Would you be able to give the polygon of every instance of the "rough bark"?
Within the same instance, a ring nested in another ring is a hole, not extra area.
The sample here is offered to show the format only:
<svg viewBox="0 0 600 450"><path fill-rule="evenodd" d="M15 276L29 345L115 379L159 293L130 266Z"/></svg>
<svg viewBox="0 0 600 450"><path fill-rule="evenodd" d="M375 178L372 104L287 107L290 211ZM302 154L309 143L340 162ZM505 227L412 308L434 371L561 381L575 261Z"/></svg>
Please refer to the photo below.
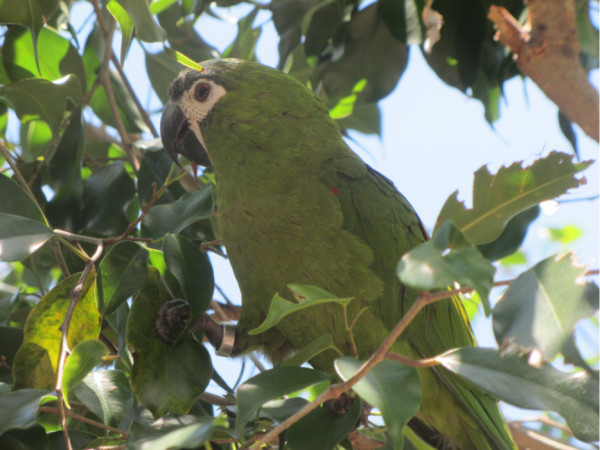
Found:
<svg viewBox="0 0 600 450"><path fill-rule="evenodd" d="M494 24L497 31L496 38L510 48L514 54L518 66L522 73L532 79L540 88L559 108L561 112L573 122L577 124L593 139L599 141L599 93L590 83L586 72L579 62L579 46L576 22L575 0L527 0L531 30L523 29L505 8L491 5L488 17Z"/></svg>

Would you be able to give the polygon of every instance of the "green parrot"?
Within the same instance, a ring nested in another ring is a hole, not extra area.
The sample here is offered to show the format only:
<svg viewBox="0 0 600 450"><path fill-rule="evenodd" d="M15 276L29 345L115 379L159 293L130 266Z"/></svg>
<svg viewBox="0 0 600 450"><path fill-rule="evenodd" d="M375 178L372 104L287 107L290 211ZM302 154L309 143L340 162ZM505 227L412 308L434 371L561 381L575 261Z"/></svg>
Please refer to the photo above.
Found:
<svg viewBox="0 0 600 450"><path fill-rule="evenodd" d="M298 311L264 333L252 336L247 333L264 321L274 293L286 293L288 283L315 285L340 297L354 297L349 308L349 322L362 311L352 331L360 359L368 359L416 299L416 292L401 284L394 269L403 254L427 239L427 234L415 211L389 180L368 166L349 148L323 102L297 80L277 70L253 62L229 59L202 62L202 71L186 70L170 85L168 101L161 120L161 135L165 150L177 162L179 153L195 164L210 165L215 170L216 225L242 293L241 314L235 332L235 353L259 350L276 363L326 333L332 334L335 346L345 355L354 355L340 306L328 303ZM422 406L411 424L426 441L439 448L490 449L515 447L495 400L442 368L419 369L422 382ZM390 350L412 358L432 357L452 348L476 345L462 304L455 298L429 305L417 317ZM333 360L340 355L330 349L309 361L314 368L334 375Z"/></svg>

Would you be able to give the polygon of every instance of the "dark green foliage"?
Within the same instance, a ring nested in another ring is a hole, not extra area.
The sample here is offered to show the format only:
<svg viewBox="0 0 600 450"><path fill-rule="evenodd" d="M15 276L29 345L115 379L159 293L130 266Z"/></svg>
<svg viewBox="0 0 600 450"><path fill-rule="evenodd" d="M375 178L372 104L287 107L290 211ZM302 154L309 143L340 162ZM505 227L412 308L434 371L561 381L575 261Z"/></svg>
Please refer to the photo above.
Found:
<svg viewBox="0 0 600 450"><path fill-rule="evenodd" d="M201 448L209 439L213 449L242 444L284 422L332 383L350 377L361 363L350 357L336 360L337 374L321 372L299 365L337 350L332 333L322 334L277 366L258 374L236 366L234 377L218 368L202 341L202 332L181 335L176 345L162 341L154 329L159 306L175 298L186 298L194 318L211 309L215 285L214 254L226 251L213 228L215 179L211 169L194 177L174 166L151 129L168 98L168 85L185 67L174 50L198 62L219 56L254 59L269 20L276 26L279 66L320 96L341 128L380 136L382 120L378 103L400 83L409 61L409 44L422 45L427 30L423 18L425 0L378 0L366 6L356 0L278 0L248 3L240 0L198 1L181 0L96 2L101 8L101 21L86 1L0 0L0 138L0 448L65 448L55 388L63 323L75 292L81 291L67 335L68 350L61 387L74 413L93 421L93 425L69 416L66 420L73 448L108 446ZM458 349L438 359L444 367L506 401L524 408L545 409L559 413L580 440L598 440L597 344L583 344L576 331L582 321L597 326L597 286L591 281L581 284L582 269L566 257L556 260L545 253L542 261L533 260L492 311L494 333L506 355L492 349ZM399 269L401 279L419 289L442 290L457 283L472 286L485 298L493 280L492 262L517 253L544 200L551 200L584 182L579 174L590 162L574 162L567 154L546 152L526 167L517 163L494 170L482 168L475 174L472 209L451 196L442 210L433 239L419 248ZM288 448L353 448L348 435L356 430L392 445L417 446L415 437L405 426L422 400L421 383L415 368L385 360L351 391L341 414L323 404L279 436ZM483 103L482 117L493 123L498 117L504 82L518 74L512 56L493 36L492 25L486 18L490 0L438 1L430 6L444 17L440 40L424 58L440 80ZM355 292L342 299L314 287L296 285L272 299L272 311L261 332L324 303L343 312ZM577 19L582 64L588 72L598 67L598 35L588 2L578 2ZM228 6L246 8L230 43L216 49L217 39L206 32L201 22L211 15L215 21ZM366 426L361 418L365 402L379 409L387 426ZM559 115L559 127L577 152L573 125ZM521 0L496 1L518 18L525 8ZM567 230L556 230L546 243L568 244ZM562 356L571 374L552 366L555 356ZM114 22L114 55L104 52ZM95 258L85 279L79 279L89 258ZM134 60L131 49L142 45L142 59ZM235 321L236 306L222 305ZM401 313L386 314L393 326ZM135 76L122 76L118 64ZM523 159L541 150L526 149ZM547 313L560 310L559 321Z"/></svg>

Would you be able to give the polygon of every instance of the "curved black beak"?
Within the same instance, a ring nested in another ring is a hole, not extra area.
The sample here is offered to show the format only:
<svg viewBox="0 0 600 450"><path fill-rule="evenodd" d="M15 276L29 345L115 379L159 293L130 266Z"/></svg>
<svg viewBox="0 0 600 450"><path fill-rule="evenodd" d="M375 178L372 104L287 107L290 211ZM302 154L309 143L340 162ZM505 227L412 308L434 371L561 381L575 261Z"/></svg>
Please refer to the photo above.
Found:
<svg viewBox="0 0 600 450"><path fill-rule="evenodd" d="M190 130L188 121L179 105L175 103L169 102L166 105L161 118L160 127L161 139L165 150L175 163L179 165L178 158L178 153L184 156L190 161L198 165L208 167L212 165L208 154L203 146L192 131Z"/></svg>

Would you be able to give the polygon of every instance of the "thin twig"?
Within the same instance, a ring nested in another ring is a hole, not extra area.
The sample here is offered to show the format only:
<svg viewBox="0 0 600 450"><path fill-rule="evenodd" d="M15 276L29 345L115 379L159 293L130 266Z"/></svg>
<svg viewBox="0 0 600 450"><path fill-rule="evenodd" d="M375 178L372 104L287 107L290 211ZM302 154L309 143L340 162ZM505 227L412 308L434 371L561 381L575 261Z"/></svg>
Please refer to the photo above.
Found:
<svg viewBox="0 0 600 450"><path fill-rule="evenodd" d="M67 410L66 412L62 390L62 383L63 379L65 362L68 354L70 354L70 350L68 346L68 331L74 310L81 297L84 285L95 263L101 256L103 249L101 241L93 256L87 261L84 269L76 285L71 292L71 299L63 322L60 327L61 333L61 342L57 370L56 388L62 429L66 445L68 450L72 450L72 445L70 439L66 422Z"/></svg>
<svg viewBox="0 0 600 450"><path fill-rule="evenodd" d="M118 429L90 419L84 416L74 413L70 411L65 411L65 415L72 418L77 420L99 428L104 429L110 432L120 434L123 438L127 438L127 432ZM60 414L59 409L45 406L41 406L39 409L40 412L47 412L55 414Z"/></svg>
<svg viewBox="0 0 600 450"><path fill-rule="evenodd" d="M125 87L133 101L137 109L145 123L148 127L155 138L159 137L157 131L144 108L141 104L131 85L122 68L120 64L118 59L113 51L111 55L111 61L115 67L119 74L121 79L123 82Z"/></svg>
<svg viewBox="0 0 600 450"><path fill-rule="evenodd" d="M99 77L105 90L106 97L115 123L115 127L120 137L123 148L133 168L137 172L139 169L140 164L136 155L130 138L121 118L114 93L110 76L109 64L112 51L112 39L116 25L115 21L111 20L104 36L105 40L105 50L99 74Z"/></svg>
<svg viewBox="0 0 600 450"><path fill-rule="evenodd" d="M148 203L144 208L138 218L134 222L130 223L125 231L118 238L114 238L106 239L103 241L105 245L110 245L116 242L127 240L152 241L152 239L146 238L129 238L128 236L146 216L150 209L156 202L168 187L166 183L157 190L157 183L153 181L152 185L153 193L152 197Z"/></svg>
<svg viewBox="0 0 600 450"><path fill-rule="evenodd" d="M385 359L391 359L397 361L401 363L409 366L422 368L425 367L430 367L434 366L439 365L438 357L425 358L421 359L415 359L411 358L392 352L387 352L385 355Z"/></svg>

